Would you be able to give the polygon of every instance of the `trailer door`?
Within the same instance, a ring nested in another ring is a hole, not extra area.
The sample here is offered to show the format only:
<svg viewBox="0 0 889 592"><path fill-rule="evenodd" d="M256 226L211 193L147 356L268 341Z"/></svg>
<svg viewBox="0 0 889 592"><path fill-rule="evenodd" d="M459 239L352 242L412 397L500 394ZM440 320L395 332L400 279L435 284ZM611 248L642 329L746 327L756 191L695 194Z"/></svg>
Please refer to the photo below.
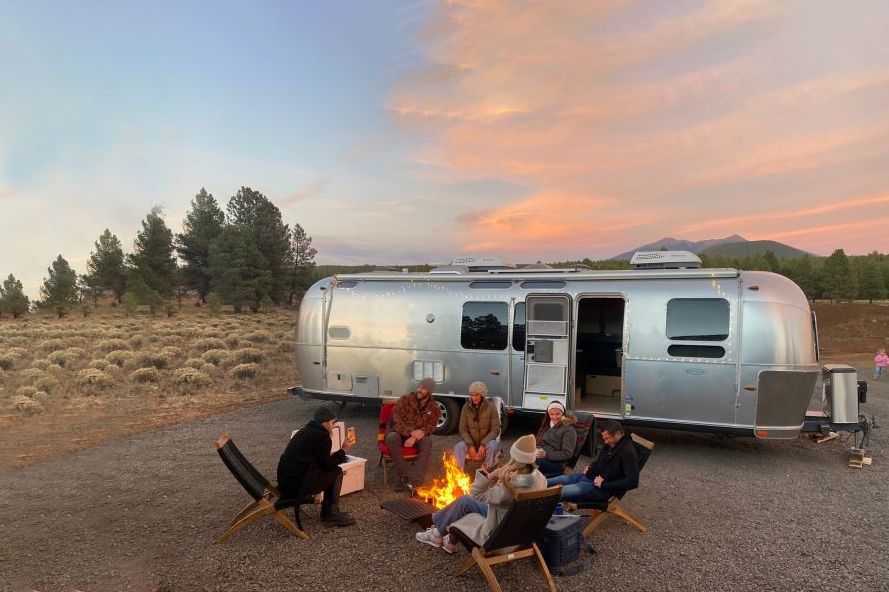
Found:
<svg viewBox="0 0 889 592"><path fill-rule="evenodd" d="M545 409L551 401L557 400L567 407L567 396L569 385L569 368L572 357L570 349L571 299L566 295L533 295L526 298L526 326L523 407L527 409Z"/></svg>

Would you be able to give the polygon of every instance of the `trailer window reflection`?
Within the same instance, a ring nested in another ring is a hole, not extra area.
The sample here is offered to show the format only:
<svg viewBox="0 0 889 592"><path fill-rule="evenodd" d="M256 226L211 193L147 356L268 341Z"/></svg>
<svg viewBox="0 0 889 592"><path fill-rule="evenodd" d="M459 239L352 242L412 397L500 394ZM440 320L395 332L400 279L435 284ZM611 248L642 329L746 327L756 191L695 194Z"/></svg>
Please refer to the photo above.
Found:
<svg viewBox="0 0 889 592"><path fill-rule="evenodd" d="M503 350L507 348L508 306L506 302L466 302L463 306L463 311L461 329L461 345L464 349L497 350Z"/></svg>
<svg viewBox="0 0 889 592"><path fill-rule="evenodd" d="M723 341L729 337L729 304L727 300L716 298L689 298L685 299L670 299L667 305L666 334L669 339L678 340Z"/></svg>
<svg viewBox="0 0 889 592"><path fill-rule="evenodd" d="M516 303L514 308L513 335L512 346L514 350L524 352L525 350L526 324L525 315L525 302Z"/></svg>

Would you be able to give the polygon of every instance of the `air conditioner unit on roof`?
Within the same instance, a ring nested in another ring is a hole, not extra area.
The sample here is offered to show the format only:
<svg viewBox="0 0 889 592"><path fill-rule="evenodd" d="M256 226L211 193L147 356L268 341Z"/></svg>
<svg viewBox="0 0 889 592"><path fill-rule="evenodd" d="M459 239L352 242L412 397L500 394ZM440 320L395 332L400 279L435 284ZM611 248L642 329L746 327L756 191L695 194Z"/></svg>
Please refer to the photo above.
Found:
<svg viewBox="0 0 889 592"><path fill-rule="evenodd" d="M698 268L702 267L702 262L700 258L693 253L686 251L647 251L643 252L635 252L630 261L632 267L636 269L656 268L663 269Z"/></svg>
<svg viewBox="0 0 889 592"><path fill-rule="evenodd" d="M470 272L485 271L493 269L514 269L518 266L512 261L498 257L484 256L463 256L456 258L450 262L449 266L464 266L468 268Z"/></svg>

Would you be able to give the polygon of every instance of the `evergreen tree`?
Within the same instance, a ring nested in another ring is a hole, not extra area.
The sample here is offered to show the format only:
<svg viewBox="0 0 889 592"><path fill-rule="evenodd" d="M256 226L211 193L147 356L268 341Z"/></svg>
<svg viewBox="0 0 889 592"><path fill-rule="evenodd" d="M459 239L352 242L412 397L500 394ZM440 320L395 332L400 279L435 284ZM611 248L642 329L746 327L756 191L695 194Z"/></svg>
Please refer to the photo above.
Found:
<svg viewBox="0 0 889 592"><path fill-rule="evenodd" d="M823 267L826 295L832 300L853 300L857 292L857 288L854 275L849 261L843 249L837 249L824 263Z"/></svg>
<svg viewBox="0 0 889 592"><path fill-rule="evenodd" d="M208 272L210 276L212 289L226 304L232 304L236 313L240 313L245 305L255 312L259 310L263 298L268 297L273 285L273 277L266 260L251 239L249 230L236 226L230 226L223 229L219 236L211 242Z"/></svg>
<svg viewBox="0 0 889 592"><path fill-rule="evenodd" d="M781 270L781 266L775 254L770 250L768 250L763 254L764 266L768 266L769 269L765 269L763 270L771 271L779 274Z"/></svg>
<svg viewBox="0 0 889 592"><path fill-rule="evenodd" d="M43 306L56 312L60 319L72 307L78 303L77 275L64 258L60 254L47 270L48 276L44 280L41 288L42 302Z"/></svg>
<svg viewBox="0 0 889 592"><path fill-rule="evenodd" d="M95 250L90 256L87 262L86 284L95 291L93 296L97 299L101 291L110 291L118 302L124 293L126 284L126 269L124 263L124 255L120 240L106 228L95 244Z"/></svg>
<svg viewBox="0 0 889 592"><path fill-rule="evenodd" d="M230 200L227 206L228 221L232 224L250 231L249 237L267 263L266 268L271 275L271 285L268 293L274 302L279 303L287 296L292 258L289 227L283 223L280 211L272 202L261 193L243 186Z"/></svg>
<svg viewBox="0 0 889 592"><path fill-rule="evenodd" d="M28 298L24 293L22 283L11 274L0 284L0 315L5 314L10 314L14 319L28 312L30 303Z"/></svg>
<svg viewBox="0 0 889 592"><path fill-rule="evenodd" d="M874 299L884 299L887 295L887 291L878 261L875 257L869 256L864 258L859 277L858 294L858 298L868 300L872 303Z"/></svg>
<svg viewBox="0 0 889 592"><path fill-rule="evenodd" d="M134 244L135 252L128 257L130 263L133 267L133 276L144 280L149 287L164 298L169 298L173 293L177 268L173 243L173 233L166 225L161 216L162 210L159 206L155 206L142 222L142 230L138 232Z"/></svg>
<svg viewBox="0 0 889 592"><path fill-rule="evenodd" d="M314 259L318 251L311 246L312 238L306 234L301 225L295 223L292 233L291 250L293 257L291 271L291 278L288 297L288 305L292 305L295 295L304 293L310 286L313 280L315 264Z"/></svg>
<svg viewBox="0 0 889 592"><path fill-rule="evenodd" d="M199 298L204 301L210 289L210 278L208 274L210 242L222 231L225 221L225 215L218 205L214 197L202 188L191 202L191 210L187 213L183 222L183 232L176 235L176 248L180 257L184 262L183 271L185 286L197 291Z"/></svg>

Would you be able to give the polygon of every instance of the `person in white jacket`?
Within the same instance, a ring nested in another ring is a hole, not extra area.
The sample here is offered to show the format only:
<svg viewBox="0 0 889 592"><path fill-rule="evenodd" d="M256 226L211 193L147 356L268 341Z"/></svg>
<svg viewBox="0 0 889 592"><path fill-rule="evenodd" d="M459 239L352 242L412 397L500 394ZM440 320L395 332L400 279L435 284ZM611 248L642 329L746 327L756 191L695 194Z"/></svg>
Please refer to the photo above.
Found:
<svg viewBox="0 0 889 592"><path fill-rule="evenodd" d="M536 466L536 441L534 435L527 435L518 439L510 448L510 462L489 473L479 468L469 495L464 495L433 515L433 526L425 531L416 533L417 541L455 553L456 546L450 535L446 535L448 526L453 524L481 546L504 517L518 492L546 489L546 479Z"/></svg>

